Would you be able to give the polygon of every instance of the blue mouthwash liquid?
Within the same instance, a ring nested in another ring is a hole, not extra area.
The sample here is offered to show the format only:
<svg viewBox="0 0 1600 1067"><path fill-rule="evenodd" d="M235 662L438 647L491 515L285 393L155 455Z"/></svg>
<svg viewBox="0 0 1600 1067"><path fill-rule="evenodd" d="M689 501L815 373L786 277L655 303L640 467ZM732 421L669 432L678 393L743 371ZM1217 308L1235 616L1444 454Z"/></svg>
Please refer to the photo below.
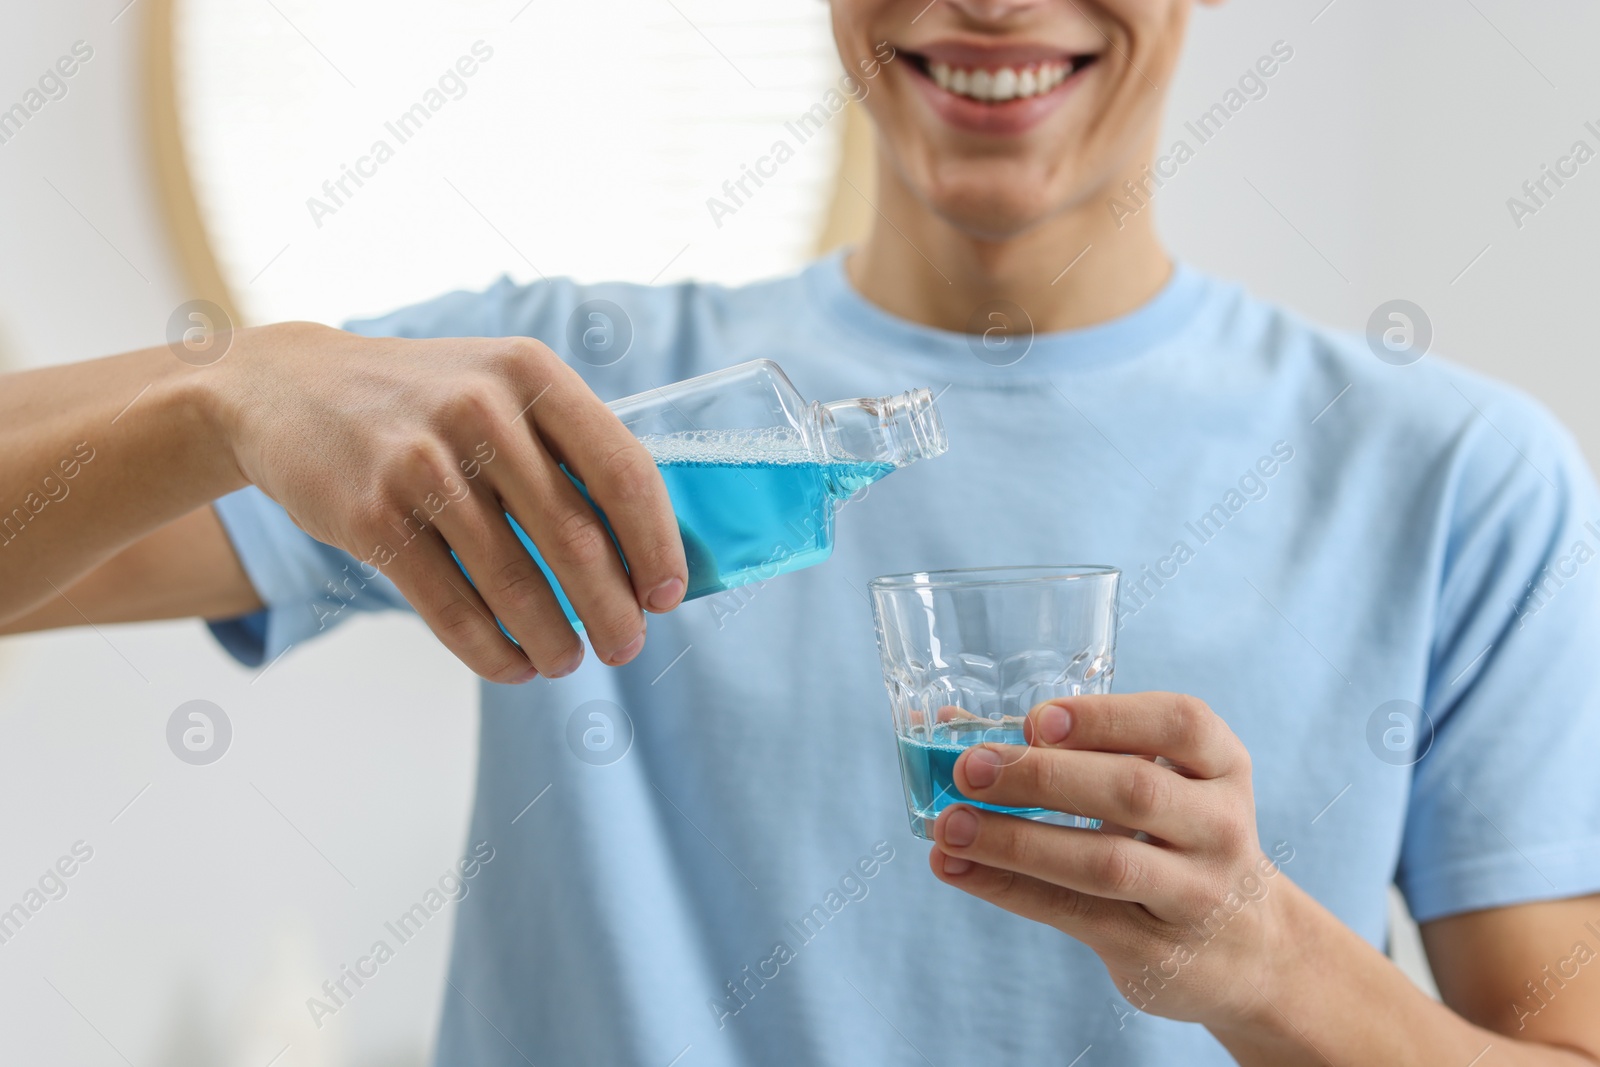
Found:
<svg viewBox="0 0 1600 1067"><path fill-rule="evenodd" d="M954 767L957 760L968 748L981 743L1026 746L1021 719L1014 718L998 721L979 718L915 725L897 739L905 788L907 792L913 830L919 837L930 838L932 823L949 804L959 803L983 809L1061 825L1097 828L1100 821L1082 818L1049 808L1015 808L983 803L967 798L954 783ZM1072 808L1069 798L1062 798L1060 806L1070 812Z"/></svg>
<svg viewBox="0 0 1600 1067"><path fill-rule="evenodd" d="M792 429L701 431L641 437L657 463L672 503L688 563L687 601L810 566L827 558L833 549L833 517L836 504L896 469L889 463L820 461ZM528 535L508 516L513 529L545 574L570 622L582 629L576 613Z"/></svg>

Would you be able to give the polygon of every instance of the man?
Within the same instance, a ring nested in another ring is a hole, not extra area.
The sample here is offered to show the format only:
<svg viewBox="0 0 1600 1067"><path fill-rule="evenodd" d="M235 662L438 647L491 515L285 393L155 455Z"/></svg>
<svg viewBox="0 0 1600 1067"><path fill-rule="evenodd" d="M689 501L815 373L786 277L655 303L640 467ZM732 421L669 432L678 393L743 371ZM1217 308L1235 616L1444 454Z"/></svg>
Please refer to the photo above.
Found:
<svg viewBox="0 0 1600 1067"><path fill-rule="evenodd" d="M191 369L160 349L13 377L0 396L4 501L19 500L81 440L105 442L76 472L75 509L31 512L0 552L0 607L12 631L78 623L75 606L97 622L200 614L240 659L259 664L360 610L410 604L450 649L486 679L474 839L496 848L461 907L439 1048L440 1063L637 1063L756 1064L1594 1064L1600 1055L1600 797L1589 783L1600 738L1599 599L1592 574L1596 488L1567 434L1519 394L1431 359L1404 368L1167 260L1146 213L1116 212L1110 199L1148 163L1190 8L1188 0L835 0L831 14L846 69L877 62L867 106L879 129L879 223L861 247L791 278L742 288L500 283L337 331L297 324L242 331L217 365ZM813 398L940 388L951 452L887 480L843 517L833 560L725 601L681 605L686 561L658 475L600 401L756 356L774 357ZM1028 751L973 749L957 767L968 798L1102 816L1112 832L1068 831L957 804L940 816L926 872L904 823L862 581L878 573L948 566L1094 561L1126 572L1117 695L1035 708ZM558 358L568 318L585 299L613 300L632 320L634 352L606 368ZM1393 880L1419 920L1445 1005L1423 996L1381 955ZM1037 333L1024 359L1003 368L975 356L974 341L998 302L1023 308ZM527 528L585 622L590 659L500 513ZM628 569L557 463L578 475L610 518ZM601 760L567 738L591 725L629 736ZM112 418L146 385L140 419Z"/></svg>

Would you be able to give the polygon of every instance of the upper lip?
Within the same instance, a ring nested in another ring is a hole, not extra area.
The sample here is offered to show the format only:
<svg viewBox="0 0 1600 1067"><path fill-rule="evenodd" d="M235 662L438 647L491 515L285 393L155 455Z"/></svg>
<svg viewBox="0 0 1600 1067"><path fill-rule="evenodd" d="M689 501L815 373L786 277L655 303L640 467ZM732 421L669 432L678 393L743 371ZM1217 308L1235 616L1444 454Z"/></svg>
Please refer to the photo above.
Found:
<svg viewBox="0 0 1600 1067"><path fill-rule="evenodd" d="M966 40L951 39L931 43L917 48L905 49L931 63L940 63L963 69L986 69L995 70L1007 67L1021 67L1050 62L1071 63L1074 59L1096 53L1096 49L1073 49L1035 42L978 42Z"/></svg>

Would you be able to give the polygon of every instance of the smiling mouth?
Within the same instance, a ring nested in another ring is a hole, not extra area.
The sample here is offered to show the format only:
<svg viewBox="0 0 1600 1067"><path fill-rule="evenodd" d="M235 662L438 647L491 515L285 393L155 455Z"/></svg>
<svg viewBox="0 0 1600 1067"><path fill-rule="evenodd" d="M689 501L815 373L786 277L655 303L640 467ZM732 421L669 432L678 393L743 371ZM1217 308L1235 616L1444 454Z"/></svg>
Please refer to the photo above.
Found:
<svg viewBox="0 0 1600 1067"><path fill-rule="evenodd" d="M938 60L911 52L914 66L940 89L953 95L982 104L994 106L1045 95L1099 59L1097 53L1009 65L999 64L972 65Z"/></svg>

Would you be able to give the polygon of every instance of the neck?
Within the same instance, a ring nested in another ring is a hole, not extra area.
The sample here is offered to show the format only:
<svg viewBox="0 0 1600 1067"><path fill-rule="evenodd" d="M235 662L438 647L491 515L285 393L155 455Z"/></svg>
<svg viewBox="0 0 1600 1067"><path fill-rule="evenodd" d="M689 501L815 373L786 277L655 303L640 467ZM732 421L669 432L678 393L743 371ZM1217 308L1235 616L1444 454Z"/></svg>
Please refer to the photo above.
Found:
<svg viewBox="0 0 1600 1067"><path fill-rule="evenodd" d="M988 301L1005 300L1023 307L1039 333L1089 326L1129 313L1150 300L1171 276L1171 264L1155 232L1148 208L1118 221L1106 207L1113 192L1107 187L1021 234L999 239L975 236L952 225L912 192L880 153L877 207L869 236L845 264L853 286L866 299L900 318L951 331L966 332L973 312Z"/></svg>

